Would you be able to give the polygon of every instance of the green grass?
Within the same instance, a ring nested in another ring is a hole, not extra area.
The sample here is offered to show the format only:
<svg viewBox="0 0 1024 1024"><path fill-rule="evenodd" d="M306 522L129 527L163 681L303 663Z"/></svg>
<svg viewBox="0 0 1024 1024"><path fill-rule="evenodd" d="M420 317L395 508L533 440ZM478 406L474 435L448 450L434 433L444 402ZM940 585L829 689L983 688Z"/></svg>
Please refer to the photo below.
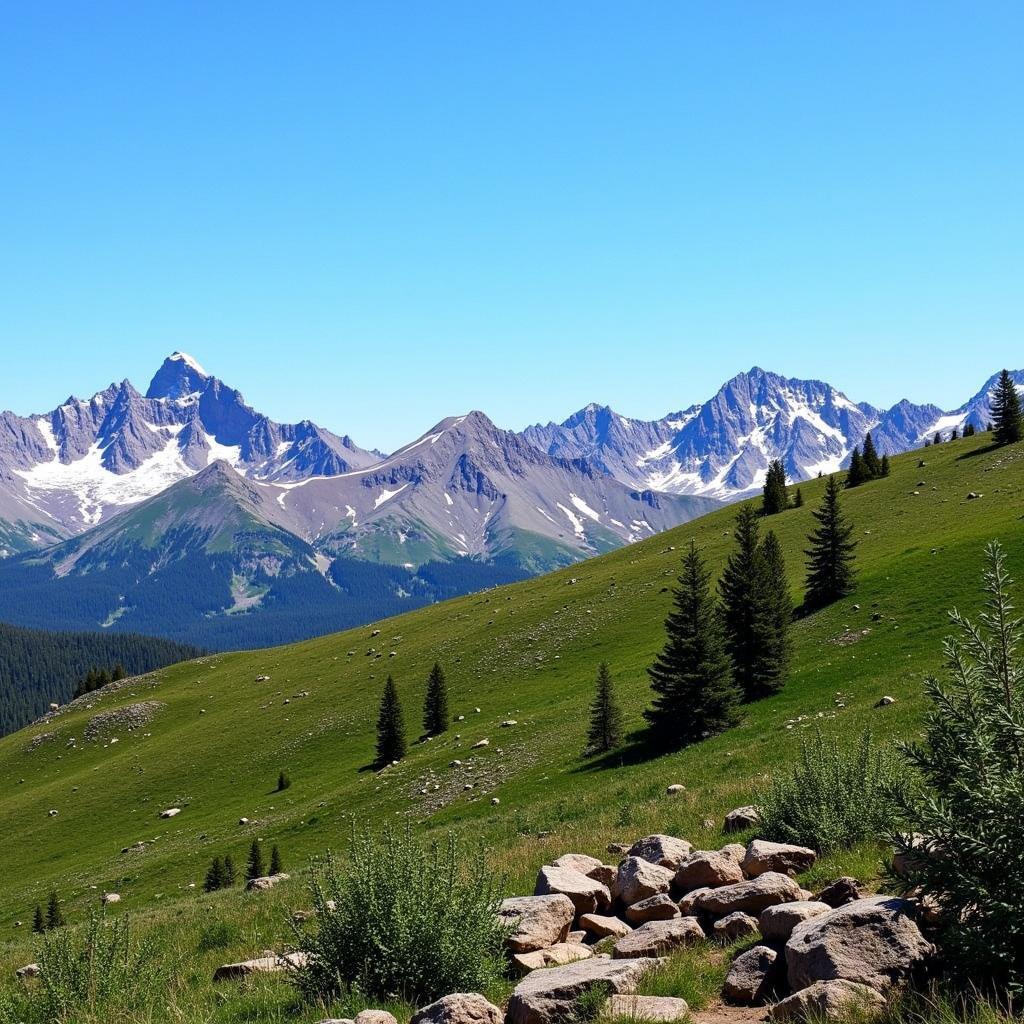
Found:
<svg viewBox="0 0 1024 1024"><path fill-rule="evenodd" d="M596 665L608 660L631 728L639 728L648 690L644 670L658 648L684 544L694 537L716 571L730 550L733 509L725 509L647 541L540 578L436 605L382 623L288 647L210 657L159 672L81 709L0 740L0 834L6 836L0 914L0 978L32 955L28 927L34 905L57 887L70 920L81 920L105 889L121 893L121 908L167 932L167 942L195 945L211 914L244 929L235 946L190 955L177 991L204 1004L199 1020L234 1020L203 979L225 957L248 955L287 939L286 908L308 905L301 880L265 896L200 892L209 858L230 853L240 866L253 836L280 846L291 869L327 847L344 848L352 816L362 823L408 817L428 830L455 830L485 841L512 891L530 892L538 865L567 850L600 854L607 844L655 831L683 834L700 846L721 843L720 822L728 808L748 801L774 769L792 761L809 727L854 737L869 725L881 741L914 732L922 706L921 675L938 668L949 606L976 607L984 541L1001 539L1012 571L1024 578L1024 447L987 451L985 435L894 459L891 477L844 493L844 506L857 528L859 584L854 596L796 624L793 676L782 694L748 708L742 726L681 753L645 761L634 746L600 763L580 760ZM412 743L405 762L378 775L371 771L377 704L386 674L394 673L404 703L409 737L417 737L427 675L435 659L446 668L453 714L466 716L438 740ZM83 742L83 729L93 713L147 698L166 705L149 726L110 745ZM795 597L801 594L804 540L824 482L802 483L805 506L770 519L786 553ZM865 847L833 855L815 869L816 879L848 873L874 881L883 850ZM277 982L261 982L246 994L253 1020L282 1020L290 993ZM57 738L26 752L27 741L44 731ZM280 769L294 781L286 792L274 792ZM883 693L898 698L889 708L872 707ZM161 809L184 808L174 820L159 820ZM664 795L674 781L687 787L679 797ZM140 840L149 843L143 852L120 852ZM472 765L472 771L448 767L455 758Z"/></svg>

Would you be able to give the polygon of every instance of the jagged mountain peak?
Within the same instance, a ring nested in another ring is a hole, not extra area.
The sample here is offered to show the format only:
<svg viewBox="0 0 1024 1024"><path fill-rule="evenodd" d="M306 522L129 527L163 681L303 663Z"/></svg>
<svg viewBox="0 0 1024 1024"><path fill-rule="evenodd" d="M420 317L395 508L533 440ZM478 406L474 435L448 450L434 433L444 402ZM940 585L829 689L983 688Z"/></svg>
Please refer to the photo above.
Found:
<svg viewBox="0 0 1024 1024"><path fill-rule="evenodd" d="M212 378L193 357L184 352L176 351L166 358L152 379L145 397L152 399L179 399L202 391Z"/></svg>

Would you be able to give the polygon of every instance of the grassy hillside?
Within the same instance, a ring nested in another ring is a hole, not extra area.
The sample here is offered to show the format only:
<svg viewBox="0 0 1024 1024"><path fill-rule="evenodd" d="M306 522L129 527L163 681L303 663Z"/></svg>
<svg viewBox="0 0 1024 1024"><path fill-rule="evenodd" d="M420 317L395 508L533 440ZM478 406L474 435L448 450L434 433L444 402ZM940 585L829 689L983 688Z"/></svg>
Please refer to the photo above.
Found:
<svg viewBox="0 0 1024 1024"><path fill-rule="evenodd" d="M684 834L699 844L719 837L703 823L750 797L765 775L790 758L812 722L849 737L869 725L883 736L909 733L921 708L921 675L936 668L949 606L976 607L982 545L992 537L1002 539L1015 574L1024 577L1024 532L1021 528L1024 448L990 450L984 435L894 459L892 476L843 494L844 507L857 528L859 583L856 595L797 624L794 673L783 694L749 708L740 728L680 753L646 761L629 749L612 763L593 764L580 759L596 664L608 660L634 728L649 695L644 669L658 648L683 545L694 537L717 572L730 549L733 509L725 509L650 540L547 576L436 605L367 627L287 647L211 657L164 670L0 741L0 833L7 836L0 896L0 939L12 940L4 961L23 955L32 907L57 886L73 919L104 890L118 891L129 911L191 919L211 900L195 890L212 855L230 852L240 864L253 837L279 845L292 869L313 852L344 845L350 817L365 822L406 814L430 829L453 828L487 841L511 888L528 892L537 866L553 851L600 852L606 844L655 830ZM405 762L378 775L371 770L377 704L385 676L394 673L404 702L409 736L417 736L427 673L435 658L448 670L453 714L466 716L441 739L412 745ZM795 596L801 593L804 542L824 481L802 485L806 505L769 520L784 545ZM86 724L99 712L144 700L162 703L149 726L85 743ZM877 867L872 852L860 852L840 863L821 861L821 875L843 869L869 876ZM272 792L281 768L294 780L288 791ZM217 894L224 911L252 897ZM673 781L688 787L680 798L663 795ZM872 707L883 693L898 698L889 708ZM158 818L168 806L184 809L172 821ZM268 937L254 934L249 946L260 949ZM121 852L140 840L149 844L140 852ZM296 884L292 902L304 902Z"/></svg>

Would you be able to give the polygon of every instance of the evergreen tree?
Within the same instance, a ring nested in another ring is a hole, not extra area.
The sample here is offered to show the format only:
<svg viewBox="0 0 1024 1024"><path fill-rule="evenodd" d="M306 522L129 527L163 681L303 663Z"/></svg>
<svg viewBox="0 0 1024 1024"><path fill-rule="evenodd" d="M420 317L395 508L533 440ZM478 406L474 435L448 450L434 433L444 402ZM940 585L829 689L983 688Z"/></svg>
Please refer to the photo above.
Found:
<svg viewBox="0 0 1024 1024"><path fill-rule="evenodd" d="M264 864L261 848L259 842L254 838L251 843L246 870L246 880L250 881L256 878L265 877Z"/></svg>
<svg viewBox="0 0 1024 1024"><path fill-rule="evenodd" d="M761 643L759 611L761 562L758 556L759 534L758 519L752 507L748 504L742 507L736 516L734 529L735 549L729 556L718 586L721 599L720 610L723 620L727 650L732 663L734 682L745 699L750 699L755 689L753 674Z"/></svg>
<svg viewBox="0 0 1024 1024"><path fill-rule="evenodd" d="M976 429L973 423L967 423L964 428L963 433L964 438L974 437L976 434Z"/></svg>
<svg viewBox="0 0 1024 1024"><path fill-rule="evenodd" d="M883 478L888 477L891 471L889 458L887 454L882 456L880 463L879 475Z"/></svg>
<svg viewBox="0 0 1024 1024"><path fill-rule="evenodd" d="M862 456L866 479L877 479L881 474L881 463L875 447L871 433L869 431L865 436Z"/></svg>
<svg viewBox="0 0 1024 1024"><path fill-rule="evenodd" d="M959 431L955 426L951 431L949 440L952 441L959 439Z"/></svg>
<svg viewBox="0 0 1024 1024"><path fill-rule="evenodd" d="M590 721L587 753L594 754L607 753L615 749L621 744L623 728L622 712L616 700L608 664L603 662L599 665L596 683L596 693L590 708Z"/></svg>
<svg viewBox="0 0 1024 1024"><path fill-rule="evenodd" d="M692 541L674 595L674 606L665 623L667 637L664 648L648 671L655 696L652 706L644 712L654 740L663 748L677 748L723 731L739 722L738 695L724 641L721 619L715 608L710 588L710 575Z"/></svg>
<svg viewBox="0 0 1024 1024"><path fill-rule="evenodd" d="M34 912L32 929L33 933L42 934L45 930L45 922L43 912L41 905L37 904Z"/></svg>
<svg viewBox="0 0 1024 1024"><path fill-rule="evenodd" d="M840 488L834 476L830 476L821 505L813 514L819 526L807 537L811 547L804 552L808 558L804 606L808 611L820 608L852 592L855 571L853 565L856 542L851 539L853 528L843 514L839 500Z"/></svg>
<svg viewBox="0 0 1024 1024"><path fill-rule="evenodd" d="M111 674L111 681L114 682L119 681L127 677L126 671L121 663L117 662L115 664Z"/></svg>
<svg viewBox="0 0 1024 1024"><path fill-rule="evenodd" d="M51 929L63 926L65 921L58 896L56 891L52 891L49 897L46 916L46 929Z"/></svg>
<svg viewBox="0 0 1024 1024"><path fill-rule="evenodd" d="M936 432L933 441L933 445L940 445L942 442L942 437L941 432Z"/></svg>
<svg viewBox="0 0 1024 1024"><path fill-rule="evenodd" d="M269 875L276 875L283 872L283 863L278 846L274 845L272 848L269 871Z"/></svg>
<svg viewBox="0 0 1024 1024"><path fill-rule="evenodd" d="M787 509L786 480L785 470L781 460L771 460L767 472L763 492L763 514L767 516L777 514Z"/></svg>
<svg viewBox="0 0 1024 1024"><path fill-rule="evenodd" d="M745 694L748 700L768 696L781 690L787 679L792 652L791 629L793 607L787 580L784 558L780 542L773 531L769 531L757 550L758 567L755 630L757 644L751 674L750 688Z"/></svg>
<svg viewBox="0 0 1024 1024"><path fill-rule="evenodd" d="M280 792L286 790L291 786L291 780L283 770L279 772L279 776L277 784L277 791Z"/></svg>
<svg viewBox="0 0 1024 1024"><path fill-rule="evenodd" d="M212 892L220 889L224 887L225 883L224 865L221 857L215 855L207 871L205 878L203 887L205 892Z"/></svg>
<svg viewBox="0 0 1024 1024"><path fill-rule="evenodd" d="M443 671L439 663L435 662L428 677L424 711L423 726L427 735L436 736L446 731L450 720L446 679Z"/></svg>
<svg viewBox="0 0 1024 1024"><path fill-rule="evenodd" d="M858 486L863 483L868 478L862 455L859 446L855 446L851 454L850 463L846 479L846 487L851 488Z"/></svg>
<svg viewBox="0 0 1024 1024"><path fill-rule="evenodd" d="M801 490L798 486L795 491L794 500L794 507L799 508L803 506L804 502Z"/></svg>
<svg viewBox="0 0 1024 1024"><path fill-rule="evenodd" d="M230 854L224 856L223 865L223 884L226 889L234 886L236 881L236 870L233 859Z"/></svg>
<svg viewBox="0 0 1024 1024"><path fill-rule="evenodd" d="M1010 444L1020 441L1022 431L1020 398L1013 380L1008 371L1004 369L1000 374L991 402L993 421L994 441L1000 445Z"/></svg>
<svg viewBox="0 0 1024 1024"><path fill-rule="evenodd" d="M405 729L399 697L393 678L389 674L387 678L381 702L377 726L377 761L380 767L404 758L406 751Z"/></svg>

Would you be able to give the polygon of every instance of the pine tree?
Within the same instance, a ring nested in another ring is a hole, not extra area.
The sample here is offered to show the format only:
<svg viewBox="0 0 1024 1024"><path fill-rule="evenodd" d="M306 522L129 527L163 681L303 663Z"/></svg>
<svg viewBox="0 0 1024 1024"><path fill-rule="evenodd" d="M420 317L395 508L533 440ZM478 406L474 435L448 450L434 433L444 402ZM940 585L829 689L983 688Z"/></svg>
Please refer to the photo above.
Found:
<svg viewBox="0 0 1024 1024"><path fill-rule="evenodd" d="M764 515L775 515L787 509L786 483L786 476L784 466L781 460L771 460L767 472L763 492L763 505L762 510Z"/></svg>
<svg viewBox="0 0 1024 1024"><path fill-rule="evenodd" d="M952 441L959 439L959 431L955 426L951 431L949 440Z"/></svg>
<svg viewBox="0 0 1024 1024"><path fill-rule="evenodd" d="M224 888L225 880L224 865L221 857L215 855L207 871L204 882L204 891L211 892Z"/></svg>
<svg viewBox="0 0 1024 1024"><path fill-rule="evenodd" d="M974 437L976 434L976 426L972 423L968 422L965 426L963 432L963 437L965 438Z"/></svg>
<svg viewBox="0 0 1024 1024"><path fill-rule="evenodd" d="M65 924L65 920L56 891L52 891L49 897L46 916L46 929L51 929L63 926Z"/></svg>
<svg viewBox="0 0 1024 1024"><path fill-rule="evenodd" d="M32 929L33 933L42 934L45 930L45 922L43 912L41 905L37 904L34 912Z"/></svg>
<svg viewBox="0 0 1024 1024"><path fill-rule="evenodd" d="M888 477L891 471L889 458L887 454L886 454L881 457L879 473L882 478Z"/></svg>
<svg viewBox="0 0 1024 1024"><path fill-rule="evenodd" d="M393 678L389 674L387 678L381 702L377 726L377 764L383 766L402 759L405 755L406 749L405 729L399 697Z"/></svg>
<svg viewBox="0 0 1024 1024"><path fill-rule="evenodd" d="M223 866L223 884L226 889L234 886L236 881L236 869L232 856L229 854L224 857Z"/></svg>
<svg viewBox="0 0 1024 1024"><path fill-rule="evenodd" d="M599 665L596 683L596 693L590 708L590 721L587 753L594 754L608 753L621 745L623 728L622 712L616 700L608 664L603 662Z"/></svg>
<svg viewBox="0 0 1024 1024"><path fill-rule="evenodd" d="M436 736L446 731L450 720L446 679L443 671L439 663L435 662L432 668L428 678L424 710L423 724L425 732L428 736Z"/></svg>
<svg viewBox="0 0 1024 1024"><path fill-rule="evenodd" d="M253 839L250 848L246 870L246 877L247 881L251 881L256 878L265 877L264 864L261 848L258 840Z"/></svg>
<svg viewBox="0 0 1024 1024"><path fill-rule="evenodd" d="M807 538L811 546L805 552L808 558L804 607L808 610L819 609L853 591L854 570L853 565L856 542L851 539L853 528L846 519L840 505L840 488L834 476L830 476L821 505L813 514L819 525Z"/></svg>
<svg viewBox="0 0 1024 1024"><path fill-rule="evenodd" d="M729 556L718 586L721 599L720 610L724 626L726 645L732 664L734 682L745 699L750 699L755 688L753 674L761 638L759 634L758 604L761 593L760 576L763 565L758 557L759 531L758 519L752 507L748 503L740 509L736 517L734 531L735 549Z"/></svg>
<svg viewBox="0 0 1024 1024"><path fill-rule="evenodd" d="M936 432L933 441L933 445L940 445L942 442L942 437L941 432Z"/></svg>
<svg viewBox="0 0 1024 1024"><path fill-rule="evenodd" d="M1008 371L1004 369L1000 374L991 402L993 421L994 441L1000 445L1015 443L1021 440L1022 431L1020 398L1013 380Z"/></svg>
<svg viewBox="0 0 1024 1024"><path fill-rule="evenodd" d="M664 647L648 671L655 696L652 706L644 712L654 741L664 748L677 748L721 732L739 722L738 695L723 637L721 619L715 608L710 588L710 575L692 541L674 595L674 608L665 622L667 638Z"/></svg>
<svg viewBox="0 0 1024 1024"><path fill-rule="evenodd" d="M859 446L855 446L851 454L850 463L846 479L846 487L851 488L861 485L867 478L866 468L863 459Z"/></svg>
<svg viewBox="0 0 1024 1024"><path fill-rule="evenodd" d="M283 873L283 863L278 846L274 845L272 848L269 871L270 876L277 875Z"/></svg>
<svg viewBox="0 0 1024 1024"><path fill-rule="evenodd" d="M781 690L787 679L792 651L791 628L793 608L787 580L785 563L781 545L773 531L769 531L758 548L757 556L759 563L755 630L758 640L751 676L751 686L745 695L748 700L768 696Z"/></svg>
<svg viewBox="0 0 1024 1024"><path fill-rule="evenodd" d="M277 791L280 792L286 790L291 786L291 780L283 770L279 772L279 776L277 784Z"/></svg>
<svg viewBox="0 0 1024 1024"><path fill-rule="evenodd" d="M119 662L115 664L111 674L111 681L114 682L119 681L127 677L127 673L122 664Z"/></svg>
<svg viewBox="0 0 1024 1024"><path fill-rule="evenodd" d="M875 447L870 431L866 433L863 448L863 460L868 479L877 479L881 474L881 467L880 460Z"/></svg>
<svg viewBox="0 0 1024 1024"><path fill-rule="evenodd" d="M799 508L803 506L804 502L803 496L800 488L797 487L795 492L794 499L794 507Z"/></svg>

